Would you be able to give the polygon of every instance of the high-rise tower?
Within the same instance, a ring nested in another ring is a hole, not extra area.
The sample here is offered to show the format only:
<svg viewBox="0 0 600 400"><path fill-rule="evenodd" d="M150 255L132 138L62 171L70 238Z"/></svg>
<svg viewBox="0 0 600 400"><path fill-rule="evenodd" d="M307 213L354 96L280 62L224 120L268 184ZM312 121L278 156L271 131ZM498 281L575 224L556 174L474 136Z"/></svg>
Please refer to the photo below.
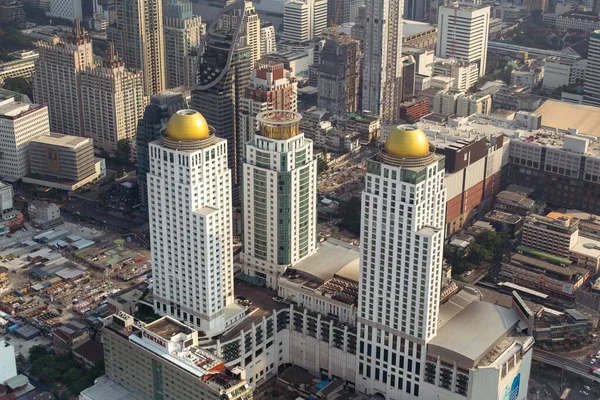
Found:
<svg viewBox="0 0 600 400"><path fill-rule="evenodd" d="M278 276L288 267L313 254L317 248L316 214L317 178L317 161L313 154L312 141L305 138L303 133L299 131L300 113L276 110L262 113L256 117L259 124L259 132L246 146L246 155L243 167L243 194L244 246L243 255L244 269L248 274L264 278L268 287L276 288Z"/></svg>
<svg viewBox="0 0 600 400"><path fill-rule="evenodd" d="M185 87L191 89L194 83L194 72L193 67L196 57L195 50L200 44L203 31L203 24L199 15L194 15L192 11L192 3L187 0L169 0L164 15L165 61L165 73L166 87L170 88Z"/></svg>
<svg viewBox="0 0 600 400"><path fill-rule="evenodd" d="M227 141L216 137L214 128L209 126L203 116L195 110L179 110L170 119L161 139L150 144L150 171L147 175L154 286L154 300L155 310L158 314L171 316L203 331L209 336L223 331L233 318L238 318L240 309L233 301L233 265L231 211L231 174L227 164ZM232 312L223 312L228 307Z"/></svg>
<svg viewBox="0 0 600 400"><path fill-rule="evenodd" d="M327 0L290 0L284 4L284 30L282 40L300 43L311 40L321 35L323 31L327 26Z"/></svg>
<svg viewBox="0 0 600 400"><path fill-rule="evenodd" d="M229 167L233 174L233 201L236 205L239 201L239 189L237 185L240 171L242 143L240 139L240 130L237 122L240 106L240 101L245 92L251 72L251 49L246 43L246 37L241 34L243 30L243 24L231 24L227 27L223 27L222 21L224 16L230 17L243 14L247 2L239 1L225 7L220 18L215 19L204 36L200 48L200 52L196 65L196 85L192 93L191 106L205 117L210 125L214 127L217 136L227 140L228 159Z"/></svg>
<svg viewBox="0 0 600 400"><path fill-rule="evenodd" d="M50 121L50 130L66 134L82 136L84 131L83 124L83 108L81 94L81 74L87 67L94 67L92 42L89 36L81 26L79 20L75 20L71 36L65 40L52 43L42 41L38 43L39 57L36 61L33 88L34 101L41 104L47 104Z"/></svg>
<svg viewBox="0 0 600 400"><path fill-rule="evenodd" d="M402 16L403 8L403 0L398 1L388 0L366 1L366 23L365 27L362 88L362 109L381 116L384 123L390 123L398 120L398 106L399 102L397 89L401 75Z"/></svg>
<svg viewBox="0 0 600 400"><path fill-rule="evenodd" d="M149 96L165 90L165 63L164 46L162 0L120 0L115 2L117 10L116 22L107 28L107 34L108 40L114 42L116 51L121 54L126 66L131 69L142 71L144 82L144 94Z"/></svg>
<svg viewBox="0 0 600 400"><path fill-rule="evenodd" d="M446 190L444 184L444 157L436 154L423 131L413 125L402 125L394 128L376 156L367 162L367 171L362 199L362 221L358 319L359 344L356 385L358 391L371 394L382 393L386 398L409 399L417 398L424 380L427 343L436 335L437 328L442 267Z"/></svg>
<svg viewBox="0 0 600 400"><path fill-rule="evenodd" d="M587 64L585 76L584 92L585 92L583 103L591 105L600 106L600 30L596 30L590 35L589 44Z"/></svg>

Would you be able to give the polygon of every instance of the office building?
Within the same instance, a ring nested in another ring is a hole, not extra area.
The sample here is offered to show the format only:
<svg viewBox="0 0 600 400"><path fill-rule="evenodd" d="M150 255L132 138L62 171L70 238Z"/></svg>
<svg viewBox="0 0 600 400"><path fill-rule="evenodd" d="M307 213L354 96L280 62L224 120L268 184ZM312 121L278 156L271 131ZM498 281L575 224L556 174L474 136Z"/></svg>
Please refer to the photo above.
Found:
<svg viewBox="0 0 600 400"><path fill-rule="evenodd" d="M381 119L377 116L366 114L361 115L357 114L349 114L337 121L337 127L343 131L350 132L358 132L361 136L361 140L368 142L376 138L379 138L381 130Z"/></svg>
<svg viewBox="0 0 600 400"><path fill-rule="evenodd" d="M225 31L235 31L240 24L238 36L244 38L243 41L250 51L250 66L252 67L256 61L261 58L261 28L260 19L251 0L244 0L244 7L234 7L228 12L224 12L220 15L217 29ZM232 4L236 1L232 0L226 4Z"/></svg>
<svg viewBox="0 0 600 400"><path fill-rule="evenodd" d="M589 42L587 63L585 72L584 99L583 103L597 106L600 105L600 30L595 30L590 36Z"/></svg>
<svg viewBox="0 0 600 400"><path fill-rule="evenodd" d="M334 23L338 25L350 23L354 23L358 15L358 9L365 4L363 0L333 0L327 2L327 20L328 24Z"/></svg>
<svg viewBox="0 0 600 400"><path fill-rule="evenodd" d="M110 43L102 64L94 68L86 68L81 74L81 96L83 108L84 126L84 136L92 138L96 152L105 152L109 154L115 154L120 140L130 140L135 137L137 122L142 115L146 99L144 92L142 72L129 70L115 52L112 43Z"/></svg>
<svg viewBox="0 0 600 400"><path fill-rule="evenodd" d="M144 87L144 95L149 96L165 90L165 57L162 0L121 0L116 2L116 19L107 29L107 39L114 43L116 52L121 54L126 67L137 70L142 72Z"/></svg>
<svg viewBox="0 0 600 400"><path fill-rule="evenodd" d="M276 110L281 110L297 112L297 83L289 70L284 69L283 64L266 60L262 60L256 64L244 96L240 100L239 128L241 134L240 139L243 144L243 154L245 154L246 147L246 143L254 139L254 135L259 128L258 121L255 117L261 112Z"/></svg>
<svg viewBox="0 0 600 400"><path fill-rule="evenodd" d="M35 62L39 56L38 52L34 50L22 50L10 54L10 57L14 59L12 60L0 62L0 81L3 81L8 78L22 77L27 79L31 78L35 70Z"/></svg>
<svg viewBox="0 0 600 400"><path fill-rule="evenodd" d="M132 316L122 313L111 316L103 332L104 353L106 376L141 399L164 398L197 400L208 399L252 400L252 389L242 377L243 370L226 368L224 361L208 351L198 346L200 332L185 325L169 317L164 317L149 324L135 325ZM133 396L126 399L138 398Z"/></svg>
<svg viewBox="0 0 600 400"><path fill-rule="evenodd" d="M592 33L595 31L600 29L600 18L597 13L574 10L575 11L569 11L556 16L556 28L561 31L564 32L571 30L584 31Z"/></svg>
<svg viewBox="0 0 600 400"><path fill-rule="evenodd" d="M18 26L25 22L25 14L23 6L23 2L16 0L8 0L0 3L0 23L5 24L10 23Z"/></svg>
<svg viewBox="0 0 600 400"><path fill-rule="evenodd" d="M81 26L77 19L72 30L72 35L63 41L55 40L51 43L40 41L38 45L39 57L36 61L33 88L34 101L48 105L51 131L83 137L84 131L83 107L81 95L81 74L86 68L94 66L92 43L90 37Z"/></svg>
<svg viewBox="0 0 600 400"><path fill-rule="evenodd" d="M458 99L464 96L465 92L461 90L457 89L448 89L440 92L436 94L433 101L432 112L438 114L445 116L453 115L457 113L457 109Z"/></svg>
<svg viewBox="0 0 600 400"><path fill-rule="evenodd" d="M350 35L341 34L327 39L320 56L320 63L318 67L318 107L326 110L335 115L343 115L359 111L358 97L359 92L361 56L359 43L351 39Z"/></svg>
<svg viewBox="0 0 600 400"><path fill-rule="evenodd" d="M365 19L364 49L362 79L362 112L368 111L382 117L382 123L388 124L398 119L398 104L402 102L398 98L398 88L401 75L402 21L403 1L377 0L366 2Z"/></svg>
<svg viewBox="0 0 600 400"><path fill-rule="evenodd" d="M298 43L302 43L319 37L327 26L327 0L292 0L285 3L284 8L284 28L282 40Z"/></svg>
<svg viewBox="0 0 600 400"><path fill-rule="evenodd" d="M486 62L488 47L488 37L490 13L490 7L472 4L458 3L454 3L439 8L438 23L438 40L436 50L436 56L444 58L455 58L459 60L477 64L480 77L486 74Z"/></svg>
<svg viewBox="0 0 600 400"><path fill-rule="evenodd" d="M165 80L166 88L170 88L185 87L189 89L193 88L195 81L195 73L193 69L193 65L196 57L196 49L200 44L204 26L199 15L194 15L192 11L192 3L187 0L170 0L166 5L163 22L164 34L165 58Z"/></svg>
<svg viewBox="0 0 600 400"><path fill-rule="evenodd" d="M75 19L83 20L82 0L50 0L50 9L47 17L54 18L59 18L71 21Z"/></svg>
<svg viewBox="0 0 600 400"><path fill-rule="evenodd" d="M214 128L218 137L227 139L228 165L232 173L233 193L233 203L237 204L239 200L239 189L237 184L241 170L241 157L243 144L238 119L240 114L241 100L246 90L251 74L251 49L246 45L242 35L243 24L231 24L228 29L221 26L225 16L232 17L236 15L245 15L244 10L248 3L240 1L229 5L224 8L221 16L212 23L202 41L197 73L197 85L192 92L191 107L200 112Z"/></svg>
<svg viewBox="0 0 600 400"><path fill-rule="evenodd" d="M260 51L261 57L264 57L265 55L273 53L277 51L276 42L276 38L275 29L272 23L268 22L261 24L260 33Z"/></svg>
<svg viewBox="0 0 600 400"><path fill-rule="evenodd" d="M405 14L405 18L403 21L403 34L402 38L403 44L403 52L405 47L420 49L434 50L437 42L437 27L431 25L423 22L419 22L412 20L408 20Z"/></svg>
<svg viewBox="0 0 600 400"><path fill-rule="evenodd" d="M275 110L262 113L256 117L259 124L258 134L246 146L246 155L243 167L243 190L244 246L242 255L245 274L262 278L268 287L276 288L279 275L286 270L315 252L317 245L316 215L317 161L313 154L312 141L305 138L303 133L299 131L300 114L290 111Z"/></svg>
<svg viewBox="0 0 600 400"><path fill-rule="evenodd" d="M535 214L527 217L523 229L522 243L526 246L535 249L564 258L568 258L570 249L576 244L578 240L579 220L567 215L555 212L552 212L545 216Z"/></svg>
<svg viewBox="0 0 600 400"><path fill-rule="evenodd" d="M148 205L147 178L147 174L150 170L150 165L149 144L154 141L160 139L162 130L166 127L168 119L177 111L188 108L188 104L184 95L177 92L163 92L151 97L150 104L145 107L143 117L138 121L136 133L137 155L137 173L138 185L140 192L140 202L146 209Z"/></svg>
<svg viewBox="0 0 600 400"><path fill-rule="evenodd" d="M430 2L425 0L404 0L404 4L403 17L408 20L417 21L426 21L429 14Z"/></svg>
<svg viewBox="0 0 600 400"><path fill-rule="evenodd" d="M357 391L368 394L383 393L386 397L400 398L406 394L418 397L424 381L427 344L437 333L446 201L444 157L436 154L423 131L413 125L400 125L392 130L376 157L368 161L362 204L361 256L358 313L360 347L358 354ZM397 373L392 372L391 366L396 367L398 362L400 367ZM396 273L398 264L402 266L400 273Z"/></svg>
<svg viewBox="0 0 600 400"><path fill-rule="evenodd" d="M91 139L54 133L49 133L33 139L30 143L30 158L31 172L23 178L23 182L62 190L73 191L104 176L105 172L104 159L95 159L94 154L94 147Z"/></svg>
<svg viewBox="0 0 600 400"><path fill-rule="evenodd" d="M160 140L150 143L150 171L147 176L154 287L154 305L156 314L171 316L201 330L208 336L220 333L243 315L245 310L234 303L231 204L231 172L227 164L227 140L215 137L215 129L209 125L199 112L190 109L177 111L169 120Z"/></svg>
<svg viewBox="0 0 600 400"><path fill-rule="evenodd" d="M457 103L456 115L459 116L466 117L475 114L479 114L488 115L491 113L492 105L492 96L489 94L477 93L468 95L464 95L458 98Z"/></svg>
<svg viewBox="0 0 600 400"><path fill-rule="evenodd" d="M10 97L0 102L0 130L4 133L0 137L0 151L2 154L0 161L0 177L9 180L17 180L30 173L29 152L30 141L42 135L49 133L48 108L46 105L33 104L16 101L15 98Z"/></svg>
<svg viewBox="0 0 600 400"><path fill-rule="evenodd" d="M478 64L464 61L460 61L456 59L438 59L433 65L433 76L444 76L453 78L452 84L452 88L468 91L476 84L479 78L479 70Z"/></svg>

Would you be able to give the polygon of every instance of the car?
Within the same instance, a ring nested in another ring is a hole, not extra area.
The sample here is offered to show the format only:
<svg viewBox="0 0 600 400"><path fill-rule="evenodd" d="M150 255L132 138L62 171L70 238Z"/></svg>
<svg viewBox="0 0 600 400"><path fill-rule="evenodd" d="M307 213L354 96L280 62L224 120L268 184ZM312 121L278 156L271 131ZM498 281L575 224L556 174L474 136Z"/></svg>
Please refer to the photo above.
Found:
<svg viewBox="0 0 600 400"><path fill-rule="evenodd" d="M469 271L465 273L465 276L470 276L472 273L472 271Z"/></svg>
<svg viewBox="0 0 600 400"><path fill-rule="evenodd" d="M579 394L582 394L584 396L588 396L589 394L588 392L581 390L580 389Z"/></svg>
<svg viewBox="0 0 600 400"><path fill-rule="evenodd" d="M590 390L591 392L591 388L588 386L584 386L584 389L589 392Z"/></svg>
<svg viewBox="0 0 600 400"><path fill-rule="evenodd" d="M272 296L272 300L276 302L282 303L283 301L283 299L282 298L278 296L274 296L273 298Z"/></svg>
<svg viewBox="0 0 600 400"><path fill-rule="evenodd" d="M594 358L590 360L590 364L592 364L593 365L596 361L596 359Z"/></svg>

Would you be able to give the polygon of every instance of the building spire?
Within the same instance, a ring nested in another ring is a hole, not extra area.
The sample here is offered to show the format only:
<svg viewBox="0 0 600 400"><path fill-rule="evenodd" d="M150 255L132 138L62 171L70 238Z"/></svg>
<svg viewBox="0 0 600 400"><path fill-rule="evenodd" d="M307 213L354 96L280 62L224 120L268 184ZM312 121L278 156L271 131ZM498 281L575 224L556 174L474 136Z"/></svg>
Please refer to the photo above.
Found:
<svg viewBox="0 0 600 400"><path fill-rule="evenodd" d="M71 44L82 44L86 42L91 40L89 36L81 25L81 22L79 18L75 18L74 23L72 29L72 34L70 40Z"/></svg>
<svg viewBox="0 0 600 400"><path fill-rule="evenodd" d="M109 41L108 44L107 50L106 50L103 62L103 66L106 68L113 68L118 67L122 65L122 61L119 59L118 54L115 50L114 43L111 41Z"/></svg>

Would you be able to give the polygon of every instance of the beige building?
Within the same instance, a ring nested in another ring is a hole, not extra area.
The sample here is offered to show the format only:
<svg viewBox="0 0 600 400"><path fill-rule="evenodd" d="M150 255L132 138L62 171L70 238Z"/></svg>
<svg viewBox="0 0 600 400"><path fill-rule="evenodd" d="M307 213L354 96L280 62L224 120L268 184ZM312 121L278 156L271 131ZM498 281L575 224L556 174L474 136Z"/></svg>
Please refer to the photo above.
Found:
<svg viewBox="0 0 600 400"><path fill-rule="evenodd" d="M137 122L142 116L146 100L143 91L143 80L141 72L128 70L110 46L102 65L95 68L89 68L81 74L81 94L84 113L84 136L91 138L96 151L104 151L112 155L116 152L118 140L134 138L136 134Z"/></svg>
<svg viewBox="0 0 600 400"><path fill-rule="evenodd" d="M41 104L47 104L50 118L50 129L57 132L79 136L83 135L83 108L81 98L81 74L85 69L94 66L92 42L89 36L80 25L78 19L69 38L65 40L54 39L51 43L42 41L38 42L39 57L36 61L33 88L34 101Z"/></svg>
<svg viewBox="0 0 600 400"><path fill-rule="evenodd" d="M475 94L467 95L459 97L457 101L457 107L456 114L459 116L465 117L469 116L473 114L478 114L489 115L491 111L492 105L492 98L490 94L481 94L477 93Z"/></svg>
<svg viewBox="0 0 600 400"><path fill-rule="evenodd" d="M188 89L192 88L194 84L194 79L193 66L196 55L195 49L200 45L201 37L205 29L200 16L192 14L192 3L187 0L170 0L166 4L166 8L163 21L165 46L165 70L166 88L186 87Z"/></svg>
<svg viewBox="0 0 600 400"><path fill-rule="evenodd" d="M246 0L243 15L242 26L240 29L240 36L245 36L247 44L250 50L251 56L251 67L253 67L255 62L261 58L261 26L260 19L252 2ZM220 27L227 30L236 28L241 17L241 10L236 10L232 13L224 13L221 17L219 24Z"/></svg>
<svg viewBox="0 0 600 400"><path fill-rule="evenodd" d="M110 317L103 331L105 370L106 375L132 393L144 399L175 399L198 400L211 399L252 400L252 389L244 378L245 373L242 368L229 369L223 360L198 346L199 332L186 326L169 317L164 317L149 324L134 323L133 317L123 313L119 313Z"/></svg>
<svg viewBox="0 0 600 400"><path fill-rule="evenodd" d="M35 62L39 55L36 50L22 50L10 54L13 60L2 62L0 62L0 82L3 82L5 79L10 78L21 77L29 79L33 74L35 70Z"/></svg>
<svg viewBox="0 0 600 400"><path fill-rule="evenodd" d="M161 92L165 89L165 64L164 45L162 0L121 0L116 2L117 14L115 23L107 27L107 38L114 43L117 53L122 55L125 65L129 68L142 71L144 83L144 94L148 96Z"/></svg>
<svg viewBox="0 0 600 400"><path fill-rule="evenodd" d="M559 256L568 259L570 250L578 241L579 232L578 232L580 221L574 217L556 212L551 212L547 216L533 215L527 217L523 228L522 244L528 247Z"/></svg>

